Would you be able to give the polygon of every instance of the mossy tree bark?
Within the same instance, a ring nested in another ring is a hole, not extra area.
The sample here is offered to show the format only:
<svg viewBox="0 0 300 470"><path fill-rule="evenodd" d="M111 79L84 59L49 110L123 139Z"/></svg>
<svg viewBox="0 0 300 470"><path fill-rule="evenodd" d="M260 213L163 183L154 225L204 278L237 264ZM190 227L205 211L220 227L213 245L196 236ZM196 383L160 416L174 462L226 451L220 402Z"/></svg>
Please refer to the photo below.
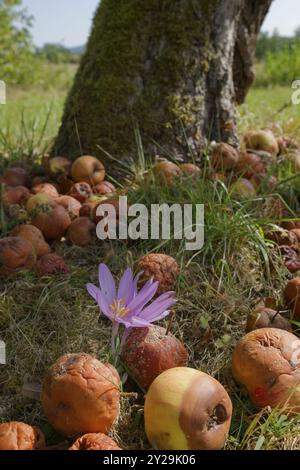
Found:
<svg viewBox="0 0 300 470"><path fill-rule="evenodd" d="M235 104L243 101L254 77L253 62L257 35L273 0L102 0L95 15L92 32L74 83L66 103L62 124L53 152L74 158L83 153L88 153L103 157L99 146L119 159L125 159L135 154L134 128L139 127L145 149L148 154L161 153L161 146L179 158L189 159L191 149L198 153L207 139L237 144L235 116Z"/></svg>

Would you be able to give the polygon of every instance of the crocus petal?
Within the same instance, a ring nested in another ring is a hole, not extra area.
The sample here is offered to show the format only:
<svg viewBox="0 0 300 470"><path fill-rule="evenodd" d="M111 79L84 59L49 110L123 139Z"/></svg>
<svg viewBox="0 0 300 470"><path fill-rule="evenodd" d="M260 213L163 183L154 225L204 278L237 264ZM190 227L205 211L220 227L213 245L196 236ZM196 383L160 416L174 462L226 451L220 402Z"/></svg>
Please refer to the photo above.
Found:
<svg viewBox="0 0 300 470"><path fill-rule="evenodd" d="M175 298L169 295L164 294L161 296L148 306L140 312L138 316L151 322L153 321L157 321L157 317L158 317L166 311L170 309L170 307L174 305L176 302Z"/></svg>
<svg viewBox="0 0 300 470"><path fill-rule="evenodd" d="M137 295L138 291L138 283L139 279L144 272L145 271L142 271L140 272L134 277L133 282L134 294L133 298L134 297Z"/></svg>
<svg viewBox="0 0 300 470"><path fill-rule="evenodd" d="M132 317L131 322L132 327L140 328L145 327L147 327L151 325L151 323L146 320L143 319L138 317Z"/></svg>
<svg viewBox="0 0 300 470"><path fill-rule="evenodd" d="M97 301L97 296L99 292L100 294L100 289L94 285L90 283L89 282L86 286L86 288L91 297L96 301Z"/></svg>
<svg viewBox="0 0 300 470"><path fill-rule="evenodd" d="M167 310L154 317L149 320L150 323L153 323L161 320L166 317L171 313L169 312L171 311Z"/></svg>
<svg viewBox="0 0 300 470"><path fill-rule="evenodd" d="M114 279L110 271L106 265L102 263L99 267L99 282L102 292L106 299L109 304L112 304L113 302L116 298L116 287Z"/></svg>
<svg viewBox="0 0 300 470"><path fill-rule="evenodd" d="M120 283L117 296L119 300L125 300L125 305L126 305L132 300L134 293L133 279L133 275L132 271L129 267L124 273L120 281Z"/></svg>
<svg viewBox="0 0 300 470"><path fill-rule="evenodd" d="M159 283L158 282L154 282L150 279L132 301L126 307L130 310L129 315L136 315L137 317L138 312L143 309L143 308L154 296L158 288Z"/></svg>
<svg viewBox="0 0 300 470"><path fill-rule="evenodd" d="M97 302L100 309L102 313L112 321L113 321L113 315L110 308L106 298L105 297L99 289L99 293L97 295Z"/></svg>

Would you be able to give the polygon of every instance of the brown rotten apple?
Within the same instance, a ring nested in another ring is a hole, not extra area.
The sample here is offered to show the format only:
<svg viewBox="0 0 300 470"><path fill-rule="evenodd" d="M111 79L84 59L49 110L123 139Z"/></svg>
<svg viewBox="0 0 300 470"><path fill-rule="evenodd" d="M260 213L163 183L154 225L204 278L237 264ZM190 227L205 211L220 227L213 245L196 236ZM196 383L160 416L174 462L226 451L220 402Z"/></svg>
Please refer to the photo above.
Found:
<svg viewBox="0 0 300 470"><path fill-rule="evenodd" d="M72 164L72 162L66 158L64 157L58 157L60 156L52 158L47 162L47 167L49 175L55 178L61 176L69 176Z"/></svg>
<svg viewBox="0 0 300 470"><path fill-rule="evenodd" d="M93 187L92 189L94 194L99 195L105 195L112 194L116 192L116 190L115 186L111 183L107 181L104 181L94 186Z"/></svg>
<svg viewBox="0 0 300 470"><path fill-rule="evenodd" d="M35 194L45 194L51 199L55 199L59 197L59 194L55 186L51 184L47 183L42 183L32 187L32 193Z"/></svg>
<svg viewBox="0 0 300 470"><path fill-rule="evenodd" d="M279 329L271 328L262 328L249 333L239 341L233 353L232 362L232 369L235 380L246 387L251 399L255 405L261 408L268 406L275 407L280 406L287 409L289 413L294 412L300 413L300 340L290 332Z"/></svg>
<svg viewBox="0 0 300 470"><path fill-rule="evenodd" d="M157 292L161 293L172 290L175 288L178 275L180 271L179 267L175 259L170 256L163 254L158 254L154 253L145 256L140 259L137 264L137 270L144 272L140 280L141 283L153 278L154 280L159 282L159 287Z"/></svg>
<svg viewBox="0 0 300 470"><path fill-rule="evenodd" d="M23 269L31 269L35 265L36 259L36 255L33 247L31 243L24 239L20 237L8 237L0 240L0 276L9 276L14 274Z"/></svg>
<svg viewBox="0 0 300 470"><path fill-rule="evenodd" d="M256 309L248 315L246 329L247 333L254 330L268 327L281 329L283 330L290 331L292 330L290 322L275 310L265 307L261 307Z"/></svg>
<svg viewBox="0 0 300 470"><path fill-rule="evenodd" d="M15 227L9 235L15 237L20 237L30 242L34 248L37 258L43 256L51 251L49 246L46 242L42 233L38 228L32 225L20 225Z"/></svg>
<svg viewBox="0 0 300 470"><path fill-rule="evenodd" d="M267 129L267 130L250 131L245 134L245 142L248 149L253 150L260 150L268 152L275 155L279 154L279 148L278 143L272 131Z"/></svg>
<svg viewBox="0 0 300 470"><path fill-rule="evenodd" d="M73 185L69 192L69 196L73 197L81 203L85 203L92 195L92 189L90 185L88 183L84 182L80 182Z"/></svg>
<svg viewBox="0 0 300 470"><path fill-rule="evenodd" d="M73 163L71 171L72 178L74 182L85 182L92 186L94 186L100 183L104 180L105 176L105 169L101 161L96 158L92 156L81 156Z"/></svg>
<svg viewBox="0 0 300 470"><path fill-rule="evenodd" d="M109 437L104 434L100 433L89 433L91 434L86 434L76 440L74 444L68 450L74 451L78 450L83 451L89 451L112 450L122 450L116 443L116 442Z"/></svg>
<svg viewBox="0 0 300 470"><path fill-rule="evenodd" d="M165 160L156 163L152 170L155 180L160 184L167 184L168 186L172 186L177 178L180 176L181 172L180 167L175 164L169 161Z"/></svg>
<svg viewBox="0 0 300 470"><path fill-rule="evenodd" d="M68 229L66 236L67 240L72 243L78 246L84 246L88 245L93 242L96 234L96 225L87 217L79 217L72 222Z"/></svg>
<svg viewBox="0 0 300 470"><path fill-rule="evenodd" d="M201 173L201 171L199 167L194 164L188 163L183 163L185 164L180 164L179 167L182 173L186 176L199 176Z"/></svg>
<svg viewBox="0 0 300 470"><path fill-rule="evenodd" d="M211 162L212 166L215 170L223 170L225 171L234 169L237 165L239 161L240 156L238 151L233 147L228 144L224 143L219 143L214 146L212 150L211 158Z"/></svg>
<svg viewBox="0 0 300 470"><path fill-rule="evenodd" d="M45 448L45 439L43 434L41 430L34 426L30 426L24 423L20 422L9 422L0 424L0 451L14 451L35 450L39 450Z"/></svg>
<svg viewBox="0 0 300 470"><path fill-rule="evenodd" d="M12 187L21 186L30 187L30 178L28 174L26 169L19 167L14 167L7 169L3 176L3 179L6 185Z"/></svg>
<svg viewBox="0 0 300 470"><path fill-rule="evenodd" d="M288 306L292 309L294 315L298 320L300 317L300 277L295 277L295 278L291 280L288 282L284 292L284 296Z"/></svg>
<svg viewBox="0 0 300 470"><path fill-rule="evenodd" d="M298 255L296 251L292 248L288 246L282 245L280 247L279 245L279 250L284 259L284 263L287 269L292 273L294 273L300 270L300 260Z"/></svg>
<svg viewBox="0 0 300 470"><path fill-rule="evenodd" d="M144 389L148 389L156 377L166 370L176 367L187 366L188 362L188 354L184 345L176 338L171 334L166 335L166 329L155 325L144 328L133 328L128 336L122 349L121 358L133 379Z"/></svg>
<svg viewBox="0 0 300 470"><path fill-rule="evenodd" d="M71 223L70 217L67 211L61 206L54 203L49 203L36 207L31 214L32 219L31 220L32 225L36 226L43 234L46 240L49 241L60 240L64 235Z"/></svg>
<svg viewBox="0 0 300 470"><path fill-rule="evenodd" d="M77 219L75 218L79 217L79 213L81 208L81 203L76 199L70 196L64 195L55 199L55 203L63 207L66 209L71 219L72 220Z"/></svg>
<svg viewBox="0 0 300 470"><path fill-rule="evenodd" d="M4 206L5 211L8 211L11 206L17 204L20 206L26 206L26 203L30 196L30 192L29 191L26 187L22 186L18 186L11 188L7 188L4 192L2 198L3 208Z"/></svg>
<svg viewBox="0 0 300 470"><path fill-rule="evenodd" d="M144 412L145 420L145 428L148 439L155 449L164 450L219 450L224 446L230 427L232 412L232 403L224 387L216 380L210 376L197 370L184 367L178 367L166 371L156 378L150 387L146 397Z"/></svg>
<svg viewBox="0 0 300 470"><path fill-rule="evenodd" d="M245 178L249 179L256 175L264 174L266 169L264 164L262 160L258 155L251 153L244 152L240 156L239 160L236 167L236 171L241 174Z"/></svg>
<svg viewBox="0 0 300 470"><path fill-rule="evenodd" d="M43 256L37 261L36 266L36 272L40 277L56 275L57 274L65 274L69 273L69 269L66 265L64 259L54 253L50 253Z"/></svg>
<svg viewBox="0 0 300 470"><path fill-rule="evenodd" d="M47 372L43 381L42 394L42 404L44 412L48 420L58 432L68 436L73 436L77 434L94 433L106 433L111 429L119 414L120 380L118 373L112 365L102 363L88 354L81 353L77 354L68 354L60 358Z"/></svg>

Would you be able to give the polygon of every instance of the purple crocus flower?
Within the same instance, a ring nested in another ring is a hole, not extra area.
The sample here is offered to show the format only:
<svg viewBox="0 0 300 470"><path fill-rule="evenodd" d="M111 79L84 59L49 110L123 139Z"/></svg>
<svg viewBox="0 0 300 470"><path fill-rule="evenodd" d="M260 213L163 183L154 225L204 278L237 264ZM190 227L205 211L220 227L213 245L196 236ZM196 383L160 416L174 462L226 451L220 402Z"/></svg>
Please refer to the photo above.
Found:
<svg viewBox="0 0 300 470"><path fill-rule="evenodd" d="M99 288L92 284L87 284L87 288L88 292L98 304L102 313L113 322L112 343L113 351L115 348L115 339L117 335L120 324L125 327L125 335L127 336L129 329L135 327L146 327L168 315L170 307L175 304L174 292L166 292L151 302L157 291L158 287L158 282L154 282L153 279L149 280L138 293L138 281L140 274L134 277L131 268L126 269L120 281L118 291L111 272L105 264L100 264L99 269Z"/></svg>

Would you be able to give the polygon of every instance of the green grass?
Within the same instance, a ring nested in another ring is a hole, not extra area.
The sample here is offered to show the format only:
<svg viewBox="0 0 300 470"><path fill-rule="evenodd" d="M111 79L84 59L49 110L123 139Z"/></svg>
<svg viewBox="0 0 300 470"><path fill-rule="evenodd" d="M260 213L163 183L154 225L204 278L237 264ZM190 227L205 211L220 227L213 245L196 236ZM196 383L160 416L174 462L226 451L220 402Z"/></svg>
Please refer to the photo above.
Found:
<svg viewBox="0 0 300 470"><path fill-rule="evenodd" d="M138 182L128 190L129 201L148 204L157 202L204 203L206 208L205 233L205 247L198 252L186 252L183 245L176 240L138 243L98 242L85 249L69 246L64 242L55 245L55 251L66 259L71 271L69 275L52 278L38 279L34 273L23 272L13 279L4 281L0 290L0 324L1 338L7 342L8 365L0 368L0 420L20 420L40 425L46 432L49 444L60 437L54 436L42 413L40 402L29 399L24 391L29 383L41 383L44 372L63 353L85 351L104 361L109 357L110 325L87 294L85 288L86 282L97 282L97 267L100 261L107 263L118 278L127 265L133 267L141 255L153 251L165 252L175 257L181 268L177 289L178 302L171 332L186 343L190 356L190 365L211 374L223 383L233 400L234 412L230 434L226 449L300 449L299 419L288 420L276 411L264 410L258 414L244 392L233 381L230 368L232 351L237 340L243 335L246 317L259 297L266 296L274 297L282 304L282 290L289 275L284 267L277 249L264 238L264 230L270 220L265 214L265 207L269 200L285 197L294 210L298 209L297 179L289 185L288 194L285 185L273 194L262 192L253 200L236 200L222 183L209 181L202 175L198 180L184 179L171 188ZM7 159L25 157L29 159L40 158L47 149L59 126L66 91L60 87L43 90L39 87L29 90L8 89L8 105L0 107L0 158ZM252 89L245 105L240 108L239 124L241 132L249 127L268 126L276 122L286 131L299 137L300 107L288 107L274 118L275 114L290 97L290 90L285 88L270 89ZM121 417L113 435L124 448L144 449L149 447L143 429L143 393L129 381L124 391L136 391L139 398L123 397ZM273 169L282 181L293 175L292 168L283 164Z"/></svg>
<svg viewBox="0 0 300 470"><path fill-rule="evenodd" d="M289 87L276 86L267 88L251 88L245 104L239 107L239 127L241 131L251 127L257 128L274 126L273 127L277 133L283 132L296 137L300 137L300 105L293 105L291 99L293 90Z"/></svg>

